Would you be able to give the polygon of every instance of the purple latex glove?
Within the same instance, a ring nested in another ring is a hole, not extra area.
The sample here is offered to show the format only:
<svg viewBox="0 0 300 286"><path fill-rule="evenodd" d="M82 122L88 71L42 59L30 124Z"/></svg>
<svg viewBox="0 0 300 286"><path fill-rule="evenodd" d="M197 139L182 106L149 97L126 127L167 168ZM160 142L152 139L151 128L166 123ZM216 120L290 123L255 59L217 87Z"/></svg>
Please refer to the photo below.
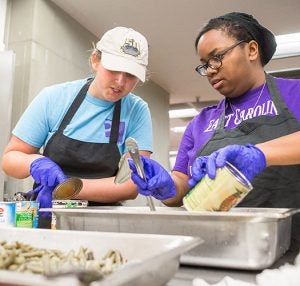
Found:
<svg viewBox="0 0 300 286"><path fill-rule="evenodd" d="M208 160L208 156L200 156L195 159L191 168L189 181L188 182L189 188L191 188L197 184L206 174Z"/></svg>
<svg viewBox="0 0 300 286"><path fill-rule="evenodd" d="M207 173L210 178L214 179L216 175L216 169L224 166L227 161L233 165L250 181L266 167L266 161L265 156L262 151L253 145L249 144L245 145L229 145L214 152L210 155L206 157L207 156L198 157L194 162L192 168L192 175L189 181L189 186L192 187L199 181L201 180L203 176Z"/></svg>
<svg viewBox="0 0 300 286"><path fill-rule="evenodd" d="M56 186L67 179L60 167L54 162L50 159L46 157L42 157L33 161L30 166L30 173L33 178L37 184L38 184L50 187L54 187Z"/></svg>
<svg viewBox="0 0 300 286"><path fill-rule="evenodd" d="M36 198L35 200L39 202L39 208L52 208L52 192L53 192L55 187L50 187L42 185L40 185L40 186L28 192L26 196L30 200L37 194ZM51 216L51 212L40 212L39 215L44 217Z"/></svg>
<svg viewBox="0 0 300 286"><path fill-rule="evenodd" d="M174 182L169 174L160 164L153 160L149 158L141 156L142 161L147 182L144 181L138 174L135 166L133 160L129 159L129 165L132 171L131 177L133 181L138 187L138 193L147 196L152 196L159 200L163 200L168 199L176 195L176 190Z"/></svg>

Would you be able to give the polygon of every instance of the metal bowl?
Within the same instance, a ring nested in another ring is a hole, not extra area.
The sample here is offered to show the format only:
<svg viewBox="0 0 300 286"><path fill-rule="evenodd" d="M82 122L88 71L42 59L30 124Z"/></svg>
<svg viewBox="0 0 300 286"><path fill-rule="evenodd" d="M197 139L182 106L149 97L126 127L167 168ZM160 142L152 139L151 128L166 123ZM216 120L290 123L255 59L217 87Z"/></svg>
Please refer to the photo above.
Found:
<svg viewBox="0 0 300 286"><path fill-rule="evenodd" d="M74 178L70 178L63 182L58 185L57 186L54 190L52 196L54 200L62 200L73 199L78 195L82 188L83 184L81 180L81 179L72 177Z"/></svg>

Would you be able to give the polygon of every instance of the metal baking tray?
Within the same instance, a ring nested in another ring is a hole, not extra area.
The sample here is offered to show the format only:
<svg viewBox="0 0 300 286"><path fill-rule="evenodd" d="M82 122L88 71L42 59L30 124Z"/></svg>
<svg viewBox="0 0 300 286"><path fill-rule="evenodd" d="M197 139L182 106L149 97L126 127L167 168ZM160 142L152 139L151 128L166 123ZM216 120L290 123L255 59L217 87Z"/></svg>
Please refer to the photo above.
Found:
<svg viewBox="0 0 300 286"><path fill-rule="evenodd" d="M178 269L180 255L201 243L200 239L195 237L143 234L117 233L57 230L9 228L1 228L0 235L0 240L15 241L17 240L25 243L29 243L37 247L56 249L62 250L67 252L72 249L78 250L80 246L87 247L94 253L95 257L99 259L110 249L117 249L128 261L125 265L106 278L98 282L94 282L90 284L92 286L131 285L144 285L148 286L157 285L165 285L174 275ZM21 285L32 286L44 285L45 286L66 286L64 285L76 286L83 285L74 277L68 277L51 280L42 275L37 275L26 273L20 273L4 270L0 270L0 285L10 286L9 285L17 286Z"/></svg>
<svg viewBox="0 0 300 286"><path fill-rule="evenodd" d="M291 234L291 221L294 210L282 208L234 208L227 212L188 212L183 208L157 207L157 212L150 212L147 207L95 207L84 209L58 209L54 211L57 221L57 229L100 231L136 233L149 233L196 236L201 237L205 242L181 256L180 260L182 264L201 266L208 266L237 269L258 270L264 269L270 266L289 249Z"/></svg>

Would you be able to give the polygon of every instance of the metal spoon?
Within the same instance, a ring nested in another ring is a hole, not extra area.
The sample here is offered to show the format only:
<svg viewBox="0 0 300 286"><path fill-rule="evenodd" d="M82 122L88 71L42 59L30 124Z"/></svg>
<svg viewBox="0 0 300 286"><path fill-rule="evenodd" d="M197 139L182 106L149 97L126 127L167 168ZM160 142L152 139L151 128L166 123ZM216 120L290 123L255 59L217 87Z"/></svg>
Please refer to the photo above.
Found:
<svg viewBox="0 0 300 286"><path fill-rule="evenodd" d="M116 184L121 184L125 182L130 179L132 171L131 170L129 166L128 161L125 155L126 154L122 155L121 159L120 159L118 167L119 167L118 171L115 177L114 182Z"/></svg>
<svg viewBox="0 0 300 286"><path fill-rule="evenodd" d="M145 182L147 181L144 170L142 162L140 156L138 146L136 140L130 137L126 139L125 144L132 159L134 163L136 168L139 175ZM151 211L155 211L155 208L153 200L151 196L146 196L147 201L149 205Z"/></svg>

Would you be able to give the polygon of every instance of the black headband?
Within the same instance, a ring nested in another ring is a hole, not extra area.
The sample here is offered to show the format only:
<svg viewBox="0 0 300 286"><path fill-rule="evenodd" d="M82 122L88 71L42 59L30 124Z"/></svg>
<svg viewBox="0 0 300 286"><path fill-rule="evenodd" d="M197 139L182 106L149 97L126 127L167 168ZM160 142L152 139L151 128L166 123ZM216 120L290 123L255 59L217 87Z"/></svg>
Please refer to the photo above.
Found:
<svg viewBox="0 0 300 286"><path fill-rule="evenodd" d="M276 50L276 46L277 46L274 35L271 31L259 24L259 22L251 15L244 13L232 12L216 18L228 20L237 23L241 26L246 29L256 42L259 44L262 55L261 56L262 60L262 64L265 65L270 61Z"/></svg>

